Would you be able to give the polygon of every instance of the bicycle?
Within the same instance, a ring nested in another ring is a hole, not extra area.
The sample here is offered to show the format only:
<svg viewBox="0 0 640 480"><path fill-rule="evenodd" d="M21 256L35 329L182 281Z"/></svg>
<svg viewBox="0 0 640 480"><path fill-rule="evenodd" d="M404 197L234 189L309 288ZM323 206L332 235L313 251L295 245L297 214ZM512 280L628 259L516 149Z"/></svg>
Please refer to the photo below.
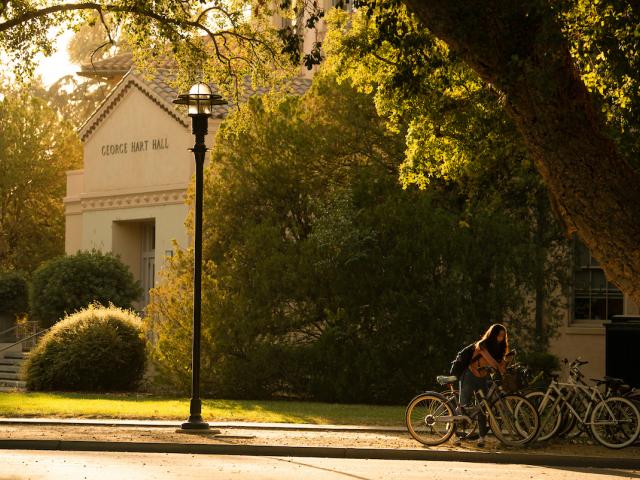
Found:
<svg viewBox="0 0 640 480"><path fill-rule="evenodd" d="M558 431L563 423L565 431L569 432L575 427L574 423L583 431L589 430L594 438L605 447L616 449L623 448L634 443L640 434L640 413L632 400L617 396L604 396L597 387L586 385L579 370L580 366L587 363L578 359L571 363L570 372L570 382L560 382L554 378L541 399L539 391L528 395L530 401L535 394L540 420L540 433L539 440L545 440L553 437Z"/></svg>
<svg viewBox="0 0 640 480"><path fill-rule="evenodd" d="M485 413L494 436L502 443L509 446L522 446L535 439L539 426L539 418L536 408L525 398L519 395L505 393L495 377L495 370L490 367L484 367L491 375L489 389L486 395L481 391L474 392L475 403L470 407L464 407L463 413L458 413L458 399L452 395L448 397L438 392L428 391L413 398L408 405L405 412L405 422L410 435L420 443L430 446L440 445L450 439L456 430L475 424L481 408ZM449 385L450 391L454 391L454 384L458 379L454 376L438 376L435 380L442 386Z"/></svg>

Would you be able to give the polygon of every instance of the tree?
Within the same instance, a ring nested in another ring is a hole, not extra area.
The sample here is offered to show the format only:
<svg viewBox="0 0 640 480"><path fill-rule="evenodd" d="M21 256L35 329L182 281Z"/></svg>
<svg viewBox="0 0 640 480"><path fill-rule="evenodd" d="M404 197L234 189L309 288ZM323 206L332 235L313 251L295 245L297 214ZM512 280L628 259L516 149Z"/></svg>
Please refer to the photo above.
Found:
<svg viewBox="0 0 640 480"><path fill-rule="evenodd" d="M91 304L114 305L121 308L131 309L135 301L139 299L142 292L139 284L125 264L113 254L94 251L80 251L73 255L63 255L46 261L33 273L30 294L30 318L39 322L41 326L47 328L55 324L67 315L85 308Z"/></svg>
<svg viewBox="0 0 640 480"><path fill-rule="evenodd" d="M606 46L605 39L612 35L627 49L612 57L615 62L626 55L634 60L622 65L621 77L636 78L638 8L621 0L611 1L599 7L586 0L569 0L555 3L544 0L529 0L513 3L495 0L486 2L436 0L422 1L373 0L362 5L392 13L403 4L408 6L419 21L419 29L426 29L447 44L452 53L475 71L484 84L495 88L503 106L525 140L526 147L548 188L551 200L568 233L577 231L606 272L609 279L640 304L640 252L636 240L640 231L640 193L637 173L612 140L581 75L580 66L601 65L594 73L610 72L608 57L594 58L589 46L595 40ZM0 43L21 69L29 71L29 61L36 51L51 51L51 44L46 32L54 25L76 25L84 20L86 12L97 13L106 28L119 27L131 30L134 45L139 53L174 51L185 72L205 63L206 78L228 86L249 73L258 78L274 71L272 59L285 57L295 49L296 43L281 45L274 30L253 28L280 8L272 8L268 1L252 5L252 21L246 21L243 2L229 4L221 1L205 5L172 1L130 4L126 2L33 4L27 0L18 0L3 4L0 14ZM390 22L382 21L388 39L398 34L393 15L387 15ZM608 100L619 98L631 101L636 97L607 92ZM590 32L589 38L570 38L565 33ZM617 84L605 80L588 83L593 87ZM196 36L197 31L206 33L210 41L205 43ZM104 21L104 14L114 14L114 24ZM318 13L309 17L313 25L322 14ZM212 58L220 62L222 69L213 68ZM285 0L281 6L288 10L293 3ZM635 82L624 81L622 90Z"/></svg>
<svg viewBox="0 0 640 480"><path fill-rule="evenodd" d="M41 99L31 96L24 86L4 87L1 92L0 109L0 269L31 272L44 260L64 252L64 209L62 201L66 186L66 171L81 166L81 149L79 140L71 125L65 121Z"/></svg>
<svg viewBox="0 0 640 480"><path fill-rule="evenodd" d="M457 346L470 341L494 318L509 323L515 344L524 350L533 348L532 328L520 319L530 318L527 292L534 288L539 259L548 248L529 235L530 219L506 208L508 193L499 198L485 193L469 194L451 182L437 182L427 191L398 188L397 169L404 147L403 134L391 133L376 114L372 98L321 74L303 99L254 99L222 125L205 182L203 338L203 391L213 395L254 398L281 395L344 401L401 402L446 369ZM155 354L164 377L185 388L189 381L192 259L190 251L177 251L162 283L154 290L148 318L158 342Z"/></svg>
<svg viewBox="0 0 640 480"><path fill-rule="evenodd" d="M245 87L243 78L250 76L255 81L278 78L291 73L290 50L298 44L283 48L281 32L271 26L270 17L279 7L260 3L215 1L204 4L198 1L183 1L169 0L133 3L121 0L110 0L106 2L85 2L13 0L0 4L0 48L8 58L9 64L19 76L30 76L33 72L35 55L41 53L48 55L52 53L54 37L65 29L77 29L84 25L100 24L109 45L115 45L125 31L127 45L133 52L139 68L153 70L156 58L166 56L174 58L179 68L178 83L186 85L204 79L218 84L223 91L239 95Z"/></svg>
<svg viewBox="0 0 640 480"><path fill-rule="evenodd" d="M531 257L528 271L534 277L536 330L530 332L540 350L546 350L548 336L554 329L545 332L542 318L555 308L547 303L553 298L548 283L567 284L563 271L569 271L566 255L567 245L556 222L552 217L545 187L532 165L531 159L518 131L502 109L494 89L484 83L452 54L445 44L423 29L406 10L381 11L370 17L368 11L360 11L352 15L336 10L327 15L328 31L324 46L327 56L325 67L360 90L373 93L378 113L386 118L391 130L406 129L406 150L400 169L400 177L405 188L416 185L422 189L433 189L444 183L462 191L470 218L480 210L488 211L505 210L515 218L530 218L528 235L532 243L540 246L540 256Z"/></svg>
<svg viewBox="0 0 640 480"><path fill-rule="evenodd" d="M478 74L481 79L499 90L505 110L518 128L547 187L558 214L565 224L568 233L576 231L603 268L608 278L640 305L640 250L637 245L640 232L640 194L638 173L620 153L611 138L606 135L606 129L571 55L571 45L563 34L557 10L545 1L504 2L496 1L480 4L471 1L451 2L444 0L415 1L407 0L406 4L421 22ZM629 6L631 19L638 25L639 11ZM585 8L586 2L576 2L577 8ZM637 58L637 50L628 53ZM614 2L618 6L627 2Z"/></svg>

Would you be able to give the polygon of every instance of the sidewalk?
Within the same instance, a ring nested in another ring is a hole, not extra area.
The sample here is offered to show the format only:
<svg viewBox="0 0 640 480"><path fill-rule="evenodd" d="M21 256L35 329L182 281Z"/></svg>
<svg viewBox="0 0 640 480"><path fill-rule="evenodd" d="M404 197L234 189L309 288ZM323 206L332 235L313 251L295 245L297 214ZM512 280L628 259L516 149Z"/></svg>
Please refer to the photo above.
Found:
<svg viewBox="0 0 640 480"><path fill-rule="evenodd" d="M492 438L486 448L476 449L474 442L456 448L449 442L437 447L424 447L411 438L403 428L296 424L271 424L232 422L210 422L211 426L221 433L177 433L180 421L141 421L129 420L0 418L0 449L99 451L142 452L307 457L394 459L523 464L553 466L609 468L640 470L640 447L636 446L621 450L611 450L595 445L560 442L547 443L519 449L506 449Z"/></svg>

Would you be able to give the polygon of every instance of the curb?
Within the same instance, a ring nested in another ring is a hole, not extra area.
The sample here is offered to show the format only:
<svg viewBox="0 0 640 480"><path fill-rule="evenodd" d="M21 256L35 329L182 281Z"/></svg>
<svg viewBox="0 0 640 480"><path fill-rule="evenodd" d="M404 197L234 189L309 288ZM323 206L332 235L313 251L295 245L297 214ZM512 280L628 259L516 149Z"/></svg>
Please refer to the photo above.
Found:
<svg viewBox="0 0 640 480"><path fill-rule="evenodd" d="M208 422L212 428L262 430L320 431L333 432L355 432L386 433L407 432L405 427L366 426L344 425L302 424L280 423L242 422ZM32 418L0 418L0 425L40 425L59 426L136 427L157 428L180 427L182 420L142 420L100 419L76 419Z"/></svg>
<svg viewBox="0 0 640 480"><path fill-rule="evenodd" d="M462 452L435 450L408 450L365 448L307 447L256 445L222 445L200 444L120 442L44 440L0 440L0 449L29 450L88 451L96 452L100 451L142 453L168 453L191 454L260 456L291 457L310 457L393 460L446 461L479 463L514 464L555 467L608 468L635 470L640 469L640 459L632 458L592 457L542 454L501 453L481 452Z"/></svg>

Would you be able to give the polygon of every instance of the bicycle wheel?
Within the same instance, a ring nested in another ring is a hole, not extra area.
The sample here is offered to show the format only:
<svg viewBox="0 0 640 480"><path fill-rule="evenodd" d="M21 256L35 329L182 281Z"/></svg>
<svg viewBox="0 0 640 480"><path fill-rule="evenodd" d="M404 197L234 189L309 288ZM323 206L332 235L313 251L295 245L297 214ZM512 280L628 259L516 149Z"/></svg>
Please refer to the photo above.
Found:
<svg viewBox="0 0 640 480"><path fill-rule="evenodd" d="M470 440L478 437L477 429L478 425L474 418L469 421L464 420L456 421L454 431L455 435L461 439L466 439ZM440 393L446 397L450 405L454 411L456 406L458 405L459 391L444 390Z"/></svg>
<svg viewBox="0 0 640 480"><path fill-rule="evenodd" d="M489 419L491 428L496 438L504 444L510 446L521 446L527 444L535 438L539 429L539 417L536 408L529 400L519 395L509 394L498 398L490 405Z"/></svg>
<svg viewBox="0 0 640 480"><path fill-rule="evenodd" d="M524 396L535 406L539 416L540 422L540 427L536 440L543 441L550 439L556 434L562 422L562 415L560 407L553 395L549 395L544 405L542 403L545 397L546 393L541 391L532 391Z"/></svg>
<svg viewBox="0 0 640 480"><path fill-rule="evenodd" d="M587 396L582 392L580 390L569 392L569 398L568 402L576 412L577 416L570 410L566 404L561 405L562 422L557 435L563 438L570 439L576 438L587 431L587 426L586 424L591 402ZM565 393L568 391L565 389Z"/></svg>
<svg viewBox="0 0 640 480"><path fill-rule="evenodd" d="M591 416L591 431L595 439L606 447L614 449L623 448L634 443L640 434L640 414L637 408L633 402L625 398L619 397L612 397L599 402L595 407Z"/></svg>
<svg viewBox="0 0 640 480"><path fill-rule="evenodd" d="M406 425L409 432L412 437L419 442L425 445L434 446L445 442L450 438L454 431L453 410L447 398L436 392L426 392L413 398L406 409L405 416Z"/></svg>

